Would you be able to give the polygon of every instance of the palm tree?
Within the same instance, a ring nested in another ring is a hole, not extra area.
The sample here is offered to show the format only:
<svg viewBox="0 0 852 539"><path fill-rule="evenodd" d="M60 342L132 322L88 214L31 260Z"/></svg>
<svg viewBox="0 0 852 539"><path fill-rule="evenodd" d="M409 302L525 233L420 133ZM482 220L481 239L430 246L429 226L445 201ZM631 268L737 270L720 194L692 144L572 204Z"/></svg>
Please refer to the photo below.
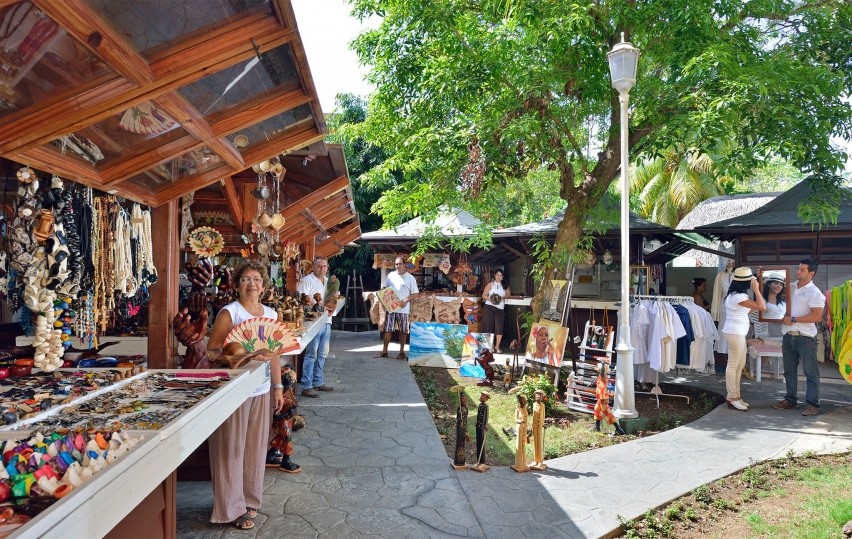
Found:
<svg viewBox="0 0 852 539"><path fill-rule="evenodd" d="M664 151L662 156L643 160L641 164L635 165L629 170L631 195L631 208L640 216L653 222L674 228L686 214L702 201L725 193L731 182L729 178L717 174L712 156L692 148L681 151L673 148Z"/></svg>

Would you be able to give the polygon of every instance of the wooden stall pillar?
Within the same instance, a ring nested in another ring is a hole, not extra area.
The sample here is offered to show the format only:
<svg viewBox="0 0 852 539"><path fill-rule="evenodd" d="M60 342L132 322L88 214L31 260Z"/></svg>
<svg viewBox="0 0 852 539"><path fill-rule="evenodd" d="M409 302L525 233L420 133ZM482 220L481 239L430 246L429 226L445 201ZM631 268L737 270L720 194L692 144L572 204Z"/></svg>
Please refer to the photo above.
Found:
<svg viewBox="0 0 852 539"><path fill-rule="evenodd" d="M178 310L180 261L179 256L179 229L180 225L179 208L179 200L173 200L154 209L152 213L152 237L154 248L154 263L158 273L158 281L150 289L148 332L148 368L175 368L175 357L177 345L171 326L171 321Z"/></svg>

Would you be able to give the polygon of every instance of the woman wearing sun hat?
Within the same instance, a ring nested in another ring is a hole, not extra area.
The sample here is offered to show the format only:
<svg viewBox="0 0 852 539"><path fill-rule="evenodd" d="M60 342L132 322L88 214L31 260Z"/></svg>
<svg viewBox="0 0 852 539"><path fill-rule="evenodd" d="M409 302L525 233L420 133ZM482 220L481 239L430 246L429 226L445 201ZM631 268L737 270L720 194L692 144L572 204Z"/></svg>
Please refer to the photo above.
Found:
<svg viewBox="0 0 852 539"><path fill-rule="evenodd" d="M757 279L749 267L741 267L734 270L730 287L724 299L725 321L722 333L728 345L728 361L726 371L726 377L727 403L729 408L741 411L748 411L748 404L742 400L740 392L740 373L746 361L746 336L750 323L748 315L751 310L766 311L766 303L761 293ZM750 288L753 293L755 300L750 299L747 293Z"/></svg>

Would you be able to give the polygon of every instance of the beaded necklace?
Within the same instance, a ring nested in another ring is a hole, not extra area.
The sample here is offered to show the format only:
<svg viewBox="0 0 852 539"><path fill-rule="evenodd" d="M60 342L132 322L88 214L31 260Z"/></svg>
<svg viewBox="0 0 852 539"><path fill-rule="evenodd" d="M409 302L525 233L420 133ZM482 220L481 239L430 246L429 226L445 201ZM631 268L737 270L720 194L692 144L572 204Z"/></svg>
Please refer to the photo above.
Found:
<svg viewBox="0 0 852 539"><path fill-rule="evenodd" d="M131 224L130 219L126 211L120 209L117 214L114 224L114 235L115 241L114 245L115 259L114 282L114 290L120 293L125 297L134 297L138 288L138 283L133 273L132 256L130 238L132 235L130 228Z"/></svg>

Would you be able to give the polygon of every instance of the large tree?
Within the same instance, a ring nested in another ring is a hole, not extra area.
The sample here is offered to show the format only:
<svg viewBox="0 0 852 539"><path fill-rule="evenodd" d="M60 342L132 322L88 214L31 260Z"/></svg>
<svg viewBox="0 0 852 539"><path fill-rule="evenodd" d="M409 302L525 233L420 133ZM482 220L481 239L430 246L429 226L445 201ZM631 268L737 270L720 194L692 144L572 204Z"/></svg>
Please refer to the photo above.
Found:
<svg viewBox="0 0 852 539"><path fill-rule="evenodd" d="M849 44L852 40L852 4L843 0L352 0L353 12L357 17L381 16L382 25L359 36L354 45L376 88L364 128L369 139L390 151L393 156L367 174L367 180L383 186L393 172L402 172L404 179L384 194L377 208L388 222L431 211L443 204L465 207L541 167L557 171L568 210L560 224L549 265L563 264L578 245L586 218L619 171L619 98L610 85L606 54L620 39L621 33L642 51L637 85L631 93L630 151L654 155L688 138L697 150L705 152L722 144L732 149L719 164L723 173L734 176L777 154L804 171L836 172L846 157L829 143L832 135L850 139L852 117L841 96L852 94L852 67ZM831 190L837 186L838 176L820 173L819 188Z"/></svg>

